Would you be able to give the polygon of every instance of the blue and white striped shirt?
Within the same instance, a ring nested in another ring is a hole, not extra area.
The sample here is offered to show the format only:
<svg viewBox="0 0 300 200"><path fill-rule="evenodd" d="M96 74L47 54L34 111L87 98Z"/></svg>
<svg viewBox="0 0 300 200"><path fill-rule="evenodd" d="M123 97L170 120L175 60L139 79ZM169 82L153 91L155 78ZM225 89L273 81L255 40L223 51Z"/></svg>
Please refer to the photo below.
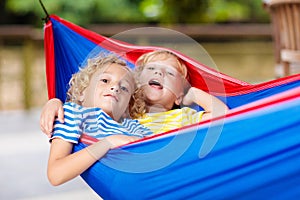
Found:
<svg viewBox="0 0 300 200"><path fill-rule="evenodd" d="M54 138L60 138L66 141L73 143L78 143L80 136L84 133L90 136L95 138L100 139L107 136L115 134L122 134L130 136L144 137L144 136L152 134L150 130L142 125L136 120L130 119L124 119L122 123L119 123L106 114L102 109L98 108L87 108L71 102L66 102L63 107L64 107L65 122L61 123L57 120L55 120L54 131L51 140Z"/></svg>

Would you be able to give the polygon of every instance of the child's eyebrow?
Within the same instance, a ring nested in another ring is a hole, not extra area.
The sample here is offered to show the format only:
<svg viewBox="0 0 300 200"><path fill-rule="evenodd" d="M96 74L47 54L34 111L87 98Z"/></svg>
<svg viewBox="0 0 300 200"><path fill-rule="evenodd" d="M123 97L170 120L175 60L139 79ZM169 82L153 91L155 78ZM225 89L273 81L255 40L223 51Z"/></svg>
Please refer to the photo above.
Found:
<svg viewBox="0 0 300 200"><path fill-rule="evenodd" d="M182 74L178 68L179 67L174 66L170 64L171 65L159 63L148 63L150 64L146 64L145 67L150 66L157 66L164 67L168 70L173 71L171 72L177 73L181 75L182 75Z"/></svg>
<svg viewBox="0 0 300 200"><path fill-rule="evenodd" d="M122 82L126 82L130 84L131 84L131 80L130 82L128 78L122 78L121 80Z"/></svg>
<svg viewBox="0 0 300 200"><path fill-rule="evenodd" d="M97 76L97 80L98 78L99 80L103 78L107 79L111 79L111 76L109 74L105 73L101 73Z"/></svg>
<svg viewBox="0 0 300 200"><path fill-rule="evenodd" d="M151 65L162 66L169 67L173 68L177 70L177 67L170 64L166 64L158 62L151 62L149 63L148 63L144 66L153 66Z"/></svg>

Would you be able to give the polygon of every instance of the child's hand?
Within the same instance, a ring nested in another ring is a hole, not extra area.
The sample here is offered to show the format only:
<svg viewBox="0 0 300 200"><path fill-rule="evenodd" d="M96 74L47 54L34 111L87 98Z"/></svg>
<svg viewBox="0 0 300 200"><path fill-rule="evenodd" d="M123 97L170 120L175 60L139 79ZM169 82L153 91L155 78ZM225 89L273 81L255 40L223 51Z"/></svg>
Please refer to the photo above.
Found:
<svg viewBox="0 0 300 200"><path fill-rule="evenodd" d="M226 104L216 97L200 89L193 87L192 86L184 97L182 103L185 105L190 105L194 103L200 106L204 109L205 114L204 112L202 119L206 118L207 119L220 116L225 115L229 109Z"/></svg>
<svg viewBox="0 0 300 200"><path fill-rule="evenodd" d="M192 104L195 103L195 96L194 91L195 93L196 88L192 87L188 90L187 94L183 97L182 103L183 105L187 105L187 106Z"/></svg>
<svg viewBox="0 0 300 200"><path fill-rule="evenodd" d="M58 119L61 123L64 123L64 112L62 104L62 102L58 99L55 98L48 101L43 108L40 117L40 129L49 137L51 137L51 135L53 128L53 124L56 116Z"/></svg>
<svg viewBox="0 0 300 200"><path fill-rule="evenodd" d="M105 140L109 143L110 149L112 149L135 141L141 139L141 138L135 136L119 135L111 135L106 137L105 136Z"/></svg>
<svg viewBox="0 0 300 200"><path fill-rule="evenodd" d="M102 158L108 151L112 149L135 141L140 139L139 137L123 135L110 135L99 141L87 147L86 149L91 156L96 160L98 160Z"/></svg>

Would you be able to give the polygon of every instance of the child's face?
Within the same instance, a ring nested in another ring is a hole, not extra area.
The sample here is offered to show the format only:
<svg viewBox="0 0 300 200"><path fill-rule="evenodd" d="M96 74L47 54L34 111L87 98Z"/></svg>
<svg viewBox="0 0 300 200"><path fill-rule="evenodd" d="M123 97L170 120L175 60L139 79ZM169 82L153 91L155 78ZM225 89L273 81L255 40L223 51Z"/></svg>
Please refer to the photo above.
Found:
<svg viewBox="0 0 300 200"><path fill-rule="evenodd" d="M184 79L177 69L178 64L176 58L170 57L166 59L160 60L159 61L159 57L152 60L145 65L140 75L139 80L144 91L146 97L146 101L148 105L158 105L165 109L165 110L169 110L173 108L174 103L179 105L184 92Z"/></svg>
<svg viewBox="0 0 300 200"><path fill-rule="evenodd" d="M83 96L84 99L82 105L86 107L98 107L105 111L109 115L114 119L118 121L125 112L128 107L129 102L132 95L134 91L134 81L133 77L126 68L126 66L122 66L114 63L115 64L110 64L103 69L97 70L93 75L90 81L89 85L85 90Z"/></svg>

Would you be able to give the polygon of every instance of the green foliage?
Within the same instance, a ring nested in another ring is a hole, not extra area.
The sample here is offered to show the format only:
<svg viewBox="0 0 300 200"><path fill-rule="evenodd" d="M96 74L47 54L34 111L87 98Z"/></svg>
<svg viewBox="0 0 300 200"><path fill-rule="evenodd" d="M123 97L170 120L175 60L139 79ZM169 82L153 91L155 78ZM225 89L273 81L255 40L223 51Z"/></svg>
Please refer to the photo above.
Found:
<svg viewBox="0 0 300 200"><path fill-rule="evenodd" d="M175 0L163 0L164 4L163 6L163 10L161 18L160 17L161 22L170 23L198 23L202 21L202 17L205 12L207 5L207 0L200 0L202 1L196 0L183 0L179 1Z"/></svg>
<svg viewBox="0 0 300 200"><path fill-rule="evenodd" d="M223 22L267 22L269 19L268 13L264 10L263 9L262 4L262 0L253 0L249 1L241 0L209 0L209 6L206 11L206 15L204 19L205 22L218 22L216 23Z"/></svg>
<svg viewBox="0 0 300 200"><path fill-rule="evenodd" d="M206 16L208 21L222 22L231 21L244 21L247 17L249 14L249 7L243 6L243 5L238 3L238 2L227 1L219 0L210 0L209 5L210 5L208 9L207 8Z"/></svg>
<svg viewBox="0 0 300 200"><path fill-rule="evenodd" d="M109 1L103 0L44 0L42 1L46 8L49 14L55 14L72 22L81 25L85 25L93 23L114 22L127 22L146 21L146 17L140 12L137 4L132 4L130 1L110 0ZM39 0L7 0L7 9L19 14L29 13L33 13L38 16L44 17L45 15L39 3Z"/></svg>
<svg viewBox="0 0 300 200"><path fill-rule="evenodd" d="M159 21L160 18L162 14L163 4L162 0L142 0L139 7L140 9L144 15L146 17L151 20L155 21Z"/></svg>
<svg viewBox="0 0 300 200"><path fill-rule="evenodd" d="M262 7L262 0L174 0L42 0L49 14L55 14L72 22L83 26L94 23L129 23L144 22L167 23L213 23L236 22L269 22L269 15ZM35 24L42 24L40 19L45 16L38 0L1 0L6 2L6 10L19 16L26 15L35 16L36 20Z"/></svg>

